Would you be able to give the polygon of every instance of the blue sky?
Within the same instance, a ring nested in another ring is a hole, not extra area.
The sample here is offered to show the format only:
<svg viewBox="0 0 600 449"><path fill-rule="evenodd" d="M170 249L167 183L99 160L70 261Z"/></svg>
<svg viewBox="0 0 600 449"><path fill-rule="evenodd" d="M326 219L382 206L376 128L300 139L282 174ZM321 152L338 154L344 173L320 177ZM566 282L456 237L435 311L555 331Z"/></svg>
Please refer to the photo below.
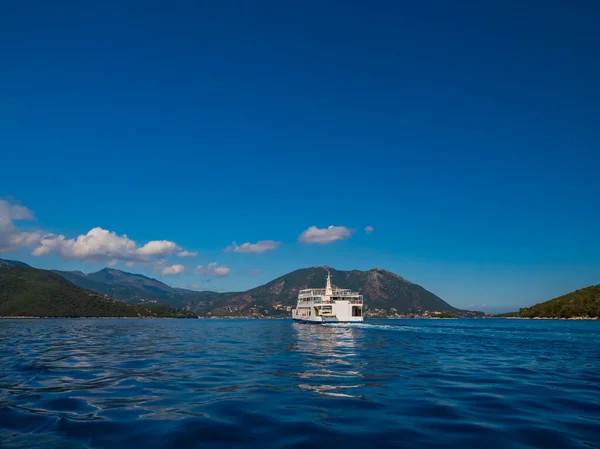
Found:
<svg viewBox="0 0 600 449"><path fill-rule="evenodd" d="M149 274L168 283L220 290L243 290L300 267L326 264L341 269L386 268L424 286L454 305L501 311L538 302L600 281L600 116L599 7L596 2L373 2L98 2L7 2L0 16L0 194L0 257L21 259L37 267L93 271L112 263L117 268ZM239 251L223 251L235 241ZM182 250L198 256L178 257Z"/></svg>

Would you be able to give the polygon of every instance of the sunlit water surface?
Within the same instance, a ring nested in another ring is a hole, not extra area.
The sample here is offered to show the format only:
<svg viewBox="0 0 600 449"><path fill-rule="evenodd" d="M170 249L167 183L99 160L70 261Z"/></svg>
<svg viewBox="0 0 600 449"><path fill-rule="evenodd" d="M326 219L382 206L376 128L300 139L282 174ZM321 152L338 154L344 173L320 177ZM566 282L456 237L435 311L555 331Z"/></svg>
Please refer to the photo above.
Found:
<svg viewBox="0 0 600 449"><path fill-rule="evenodd" d="M359 326L320 326L296 324L289 320L163 320L60 319L54 320L0 320L0 447L131 448L255 447L260 448L504 448L600 448L600 322L485 320L370 320Z"/></svg>

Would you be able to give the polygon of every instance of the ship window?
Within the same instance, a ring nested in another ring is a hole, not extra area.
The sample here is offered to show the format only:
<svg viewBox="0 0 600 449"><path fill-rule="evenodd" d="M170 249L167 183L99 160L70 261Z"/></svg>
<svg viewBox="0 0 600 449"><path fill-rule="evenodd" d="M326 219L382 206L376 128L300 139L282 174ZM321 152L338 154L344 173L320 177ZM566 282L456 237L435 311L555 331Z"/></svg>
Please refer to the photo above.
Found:
<svg viewBox="0 0 600 449"><path fill-rule="evenodd" d="M354 306L353 308L352 306L352 316L359 317L361 316L362 312L361 307Z"/></svg>

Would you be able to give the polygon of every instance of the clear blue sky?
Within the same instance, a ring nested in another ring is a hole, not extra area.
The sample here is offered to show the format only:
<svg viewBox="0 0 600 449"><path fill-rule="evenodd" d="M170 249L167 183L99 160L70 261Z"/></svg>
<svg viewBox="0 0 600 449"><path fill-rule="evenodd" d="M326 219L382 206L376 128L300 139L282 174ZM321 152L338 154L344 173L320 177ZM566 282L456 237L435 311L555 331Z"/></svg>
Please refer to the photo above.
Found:
<svg viewBox="0 0 600 449"><path fill-rule="evenodd" d="M18 258L41 268L97 270L111 261L118 268L152 275L170 284L225 290L245 289L302 266L328 265L341 269L384 267L420 284L456 306L495 310L515 309L600 281L600 2L509 1L487 2L213 1L116 2L7 1L0 10L0 196L4 201L3 258ZM135 249L78 246L75 239L98 227L114 233L117 247L123 235L135 241ZM154 240L166 240L199 256L179 257L175 251L134 252ZM233 240L239 245L268 240L280 243L263 252L223 251ZM35 257L36 236L56 234ZM298 239L311 225L323 229L332 225L340 228L309 233L309 244ZM162 274L166 267L184 265L179 276ZM28 219L17 218L15 204L27 208Z"/></svg>

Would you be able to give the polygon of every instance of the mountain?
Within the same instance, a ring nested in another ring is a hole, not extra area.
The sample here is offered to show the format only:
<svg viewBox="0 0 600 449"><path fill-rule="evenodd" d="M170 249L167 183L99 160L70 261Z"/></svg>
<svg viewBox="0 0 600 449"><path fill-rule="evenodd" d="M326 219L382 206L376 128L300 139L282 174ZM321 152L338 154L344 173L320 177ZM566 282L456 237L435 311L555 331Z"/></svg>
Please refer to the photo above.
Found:
<svg viewBox="0 0 600 449"><path fill-rule="evenodd" d="M78 286L103 294L118 300L134 304L155 303L168 304L175 307L183 307L191 302L201 301L204 297L213 295L215 292L202 292L173 288L155 279L139 274L130 273L115 269L105 268L97 272L87 274L80 271L67 271L51 270Z"/></svg>
<svg viewBox="0 0 600 449"><path fill-rule="evenodd" d="M313 267L294 271L263 285L244 292L220 293L208 291L193 291L171 287L157 280L141 275L108 268L92 273L86 274L79 271L54 271L79 286L133 304L161 303L188 309L202 316L289 316L291 308L296 306L298 290L306 288L324 288L326 276L330 270L334 285L360 292L364 297L367 313L371 316L391 316L411 314L421 315L425 311L450 313L459 316L478 316L483 314L456 309L426 289L384 269L378 268L367 271L341 271L328 267Z"/></svg>
<svg viewBox="0 0 600 449"><path fill-rule="evenodd" d="M579 317L600 318L600 285L595 285L575 291L528 308L524 308L520 309L519 316L523 318L575 318Z"/></svg>
<svg viewBox="0 0 600 449"><path fill-rule="evenodd" d="M1 265L8 266L16 266L29 267L29 265L23 262L13 260L1 259L0 257L0 267Z"/></svg>
<svg viewBox="0 0 600 449"><path fill-rule="evenodd" d="M254 316L289 316L291 308L295 307L299 290L307 288L324 288L327 271L331 272L333 286L360 292L363 296L368 316L387 316L401 314L421 314L426 311L433 311L451 313L458 316L465 316L476 313L459 310L453 307L434 294L394 273L378 268L367 271L339 271L327 266L300 269L280 277L266 284L241 293L227 293L211 298L206 298L202 304L189 304L192 310L200 315L227 316L249 315Z"/></svg>
<svg viewBox="0 0 600 449"><path fill-rule="evenodd" d="M3 264L0 268L0 316L70 317L195 317L192 312L177 310L170 306L161 305L153 307L127 304L84 289L73 284L58 274L49 271L37 269L26 266L11 266Z"/></svg>

